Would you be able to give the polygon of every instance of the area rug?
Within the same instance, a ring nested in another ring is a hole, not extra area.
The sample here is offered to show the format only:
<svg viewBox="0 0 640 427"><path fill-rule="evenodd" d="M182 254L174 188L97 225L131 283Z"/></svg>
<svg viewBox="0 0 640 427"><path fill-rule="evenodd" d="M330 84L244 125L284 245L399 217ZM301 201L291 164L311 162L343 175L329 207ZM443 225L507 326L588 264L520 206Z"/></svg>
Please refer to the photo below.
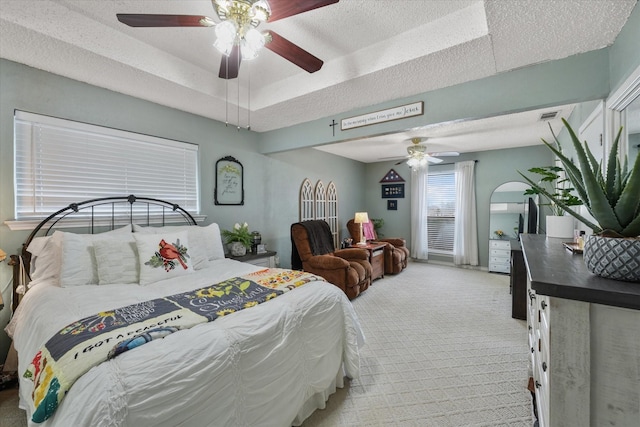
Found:
<svg viewBox="0 0 640 427"><path fill-rule="evenodd" d="M370 288L353 301L366 336L366 344L361 353L361 378L350 382L330 398L325 409L317 411L304 422L303 427L330 426L427 426L442 427L481 426L532 426L531 397L527 390L528 364L526 321L511 319L511 299L508 276L461 268L414 262L402 273L375 281Z"/></svg>

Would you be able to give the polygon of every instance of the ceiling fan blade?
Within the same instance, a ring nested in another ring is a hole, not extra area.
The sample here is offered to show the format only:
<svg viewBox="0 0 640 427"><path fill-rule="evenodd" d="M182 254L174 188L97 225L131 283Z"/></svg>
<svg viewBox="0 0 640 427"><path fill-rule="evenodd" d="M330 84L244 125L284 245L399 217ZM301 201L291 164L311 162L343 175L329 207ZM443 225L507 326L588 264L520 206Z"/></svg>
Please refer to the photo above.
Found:
<svg viewBox="0 0 640 427"><path fill-rule="evenodd" d="M206 16L188 15L172 15L150 14L117 14L117 19L128 26L135 27L211 27L215 25L215 22L210 18Z"/></svg>
<svg viewBox="0 0 640 427"><path fill-rule="evenodd" d="M268 0L271 9L271 13L268 22L273 22L277 20L326 6L339 2L339 0Z"/></svg>
<svg viewBox="0 0 640 427"><path fill-rule="evenodd" d="M438 164L443 162L443 160L435 157L427 156L426 158L429 163Z"/></svg>
<svg viewBox="0 0 640 427"><path fill-rule="evenodd" d="M219 77L225 79L232 79L238 77L240 63L241 63L240 49L238 45L234 45L230 54L222 56L221 64L219 73Z"/></svg>
<svg viewBox="0 0 640 427"><path fill-rule="evenodd" d="M310 73L320 70L323 64L323 61L283 37L272 31L269 31L267 37L266 35L267 41L270 37L270 41L265 44L265 48L270 50Z"/></svg>
<svg viewBox="0 0 640 427"><path fill-rule="evenodd" d="M444 157L459 156L460 154L459 152L455 152L451 151L449 152L445 152L427 153L431 156L440 157Z"/></svg>

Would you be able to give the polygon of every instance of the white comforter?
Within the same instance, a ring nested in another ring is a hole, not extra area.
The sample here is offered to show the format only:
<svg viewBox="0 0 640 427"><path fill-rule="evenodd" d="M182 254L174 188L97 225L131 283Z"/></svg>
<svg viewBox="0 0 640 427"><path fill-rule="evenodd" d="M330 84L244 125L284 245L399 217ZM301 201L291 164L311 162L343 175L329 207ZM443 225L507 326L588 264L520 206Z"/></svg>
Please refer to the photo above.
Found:
<svg viewBox="0 0 640 427"><path fill-rule="evenodd" d="M364 341L353 307L340 289L325 282L312 282L267 302L146 344L93 368L74 384L52 418L41 424L30 425L55 426L288 426L302 422L315 409L323 406L329 394L342 385L343 375L353 378L359 376L359 348ZM178 283L167 280L146 286L130 285L83 286L64 288L44 284L36 286L26 294L7 329L19 354L19 370L23 372L41 346L54 334L69 323L101 311L186 291L258 270L255 266L228 260L216 260L209 268L178 278ZM34 408L31 400L32 382L21 378L20 385L21 406L30 415Z"/></svg>

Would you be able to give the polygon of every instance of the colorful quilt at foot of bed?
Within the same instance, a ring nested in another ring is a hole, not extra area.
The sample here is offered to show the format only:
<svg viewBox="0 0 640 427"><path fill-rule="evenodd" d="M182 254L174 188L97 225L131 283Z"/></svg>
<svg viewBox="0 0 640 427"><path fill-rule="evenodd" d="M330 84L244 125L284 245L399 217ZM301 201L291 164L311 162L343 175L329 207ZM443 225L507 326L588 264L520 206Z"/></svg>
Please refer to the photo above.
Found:
<svg viewBox="0 0 640 427"><path fill-rule="evenodd" d="M255 306L311 281L324 280L320 277L305 272L281 269L267 269L239 277L235 277L216 284L191 291L152 300L98 313L68 325L53 336L37 353L24 375L34 382L33 398L35 410L31 419L38 424L52 416L66 393L77 379L93 367L124 352L156 339L162 338L176 331L189 328L241 310Z"/></svg>

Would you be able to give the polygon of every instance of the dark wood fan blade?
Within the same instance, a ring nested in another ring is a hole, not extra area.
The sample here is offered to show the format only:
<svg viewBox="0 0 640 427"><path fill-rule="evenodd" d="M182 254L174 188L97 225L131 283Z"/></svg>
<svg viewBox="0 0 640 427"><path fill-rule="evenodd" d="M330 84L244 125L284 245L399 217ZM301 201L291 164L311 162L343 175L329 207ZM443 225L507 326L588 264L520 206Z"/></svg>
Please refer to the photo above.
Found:
<svg viewBox="0 0 640 427"><path fill-rule="evenodd" d="M271 9L271 13L268 22L273 22L277 20L305 12L340 2L337 0L268 0Z"/></svg>
<svg viewBox="0 0 640 427"><path fill-rule="evenodd" d="M219 73L219 77L225 79L232 79L238 77L240 63L241 61L240 50L238 45L234 45L231 52L228 56L224 55L222 57L220 69Z"/></svg>
<svg viewBox="0 0 640 427"><path fill-rule="evenodd" d="M117 14L117 19L121 22L132 27L201 27L199 26L209 27L214 26L215 22L210 18L205 16L187 15L171 15L149 14Z"/></svg>
<svg viewBox="0 0 640 427"><path fill-rule="evenodd" d="M315 72L321 69L323 61L286 39L272 31L269 31L271 41L265 44L265 48L270 50L279 55L303 69L311 73Z"/></svg>

